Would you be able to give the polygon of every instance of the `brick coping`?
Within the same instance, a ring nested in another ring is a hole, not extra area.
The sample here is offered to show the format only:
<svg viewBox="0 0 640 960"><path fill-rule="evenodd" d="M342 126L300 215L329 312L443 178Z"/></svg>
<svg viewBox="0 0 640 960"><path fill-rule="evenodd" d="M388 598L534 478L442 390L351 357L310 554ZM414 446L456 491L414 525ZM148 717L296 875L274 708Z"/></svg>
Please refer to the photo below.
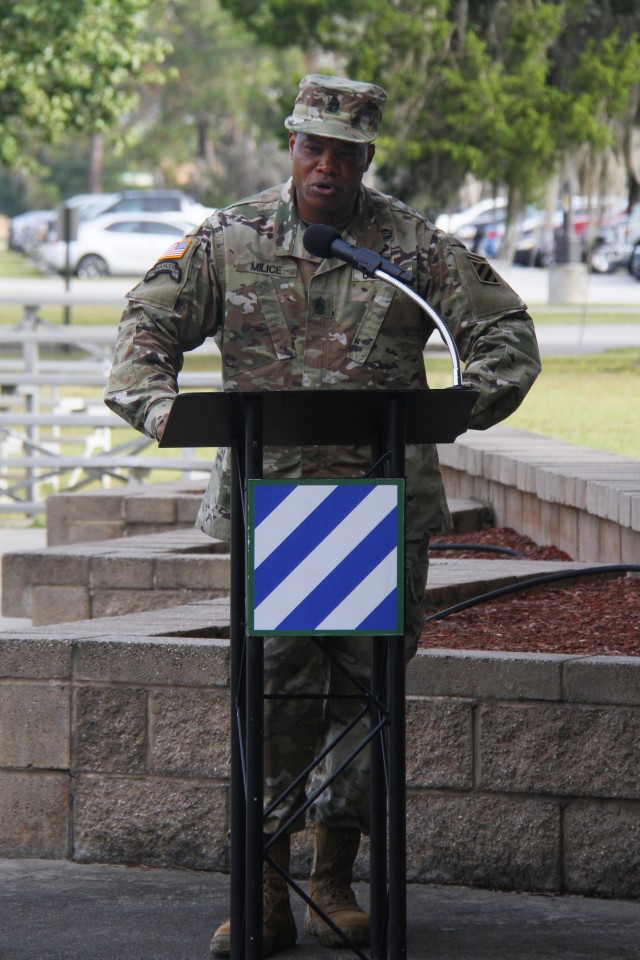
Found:
<svg viewBox="0 0 640 960"><path fill-rule="evenodd" d="M640 462L630 457L571 444L564 441L511 427L502 424L486 432L470 430L458 438L455 443L437 446L441 465L477 477L496 482L535 496L542 501L574 508L640 533Z"/></svg>

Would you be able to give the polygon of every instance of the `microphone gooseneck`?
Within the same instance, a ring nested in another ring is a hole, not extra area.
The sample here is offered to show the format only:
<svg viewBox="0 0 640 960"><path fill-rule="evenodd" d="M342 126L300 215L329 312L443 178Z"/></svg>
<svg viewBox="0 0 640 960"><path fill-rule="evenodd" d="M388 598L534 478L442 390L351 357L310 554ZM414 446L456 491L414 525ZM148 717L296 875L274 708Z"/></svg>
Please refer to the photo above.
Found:
<svg viewBox="0 0 640 960"><path fill-rule="evenodd" d="M411 288L415 281L411 274L367 248L353 246L342 239L340 232L333 226L321 224L311 224L304 232L303 243L306 250L313 255L325 259L334 257L353 265L367 276L374 277L388 283L405 294L431 318L439 332L449 352L452 364L453 387L462 387L462 380L460 360L456 344L446 325L430 305Z"/></svg>

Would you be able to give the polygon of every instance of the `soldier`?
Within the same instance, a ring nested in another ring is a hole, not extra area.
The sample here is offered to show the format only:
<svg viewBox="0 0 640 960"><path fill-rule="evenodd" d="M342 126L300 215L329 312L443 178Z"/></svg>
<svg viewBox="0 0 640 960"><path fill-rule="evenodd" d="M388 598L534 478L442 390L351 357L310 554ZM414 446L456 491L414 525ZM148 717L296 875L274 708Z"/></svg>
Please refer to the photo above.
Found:
<svg viewBox="0 0 640 960"><path fill-rule="evenodd" d="M333 224L348 243L373 249L413 275L416 292L429 302L450 328L465 366L464 381L481 392L470 419L471 428L486 429L515 411L541 370L532 321L522 300L486 262L398 200L365 187L361 181L371 164L386 94L380 86L330 76L310 75L302 79L292 115L287 118L292 175L288 182L218 211L159 259L132 291L119 328L115 357L105 396L106 403L132 425L152 437L160 438L175 395L184 352L213 337L221 352L224 390L254 391L285 389L426 389L423 350L435 327L413 302L389 286L336 259L321 260L306 251L301 238L309 223ZM310 896L358 946L369 943L369 920L352 891L352 870L362 833L368 832L368 757L366 749L322 792L309 811L315 833L315 853L310 882ZM265 720L265 805L291 783L338 730L345 729L359 705L353 701L267 700ZM450 523L435 447L419 444L406 450L406 659L413 657L421 631L430 533L447 529ZM274 637L265 639L265 690L269 693L341 693L344 680L313 642L304 638ZM264 477L360 477L369 468L369 449L316 447L265 449ZM297 935L286 883L267 864L264 882L264 956L293 945ZM227 452L220 449L199 514L199 527L214 537L229 539L229 468ZM290 821L292 826L269 850L277 863L288 869L291 833L303 826L296 814L305 784L264 820L268 834ZM356 677L368 678L369 641L359 638L330 638L334 654ZM357 728L327 758L312 778L311 790L363 737ZM341 939L308 907L304 928L327 946L341 945ZM229 954L230 921L215 931L210 948L214 956Z"/></svg>

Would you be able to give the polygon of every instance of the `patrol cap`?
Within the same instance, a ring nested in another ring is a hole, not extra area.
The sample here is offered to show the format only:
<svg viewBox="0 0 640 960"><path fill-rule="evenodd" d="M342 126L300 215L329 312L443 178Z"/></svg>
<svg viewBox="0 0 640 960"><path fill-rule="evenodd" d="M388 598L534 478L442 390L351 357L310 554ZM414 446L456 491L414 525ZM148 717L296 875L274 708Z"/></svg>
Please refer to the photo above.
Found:
<svg viewBox="0 0 640 960"><path fill-rule="evenodd" d="M377 135L386 97L384 89L377 85L334 76L309 74L300 81L299 92L295 102L293 114L286 118L285 127L290 131L361 143L371 143Z"/></svg>

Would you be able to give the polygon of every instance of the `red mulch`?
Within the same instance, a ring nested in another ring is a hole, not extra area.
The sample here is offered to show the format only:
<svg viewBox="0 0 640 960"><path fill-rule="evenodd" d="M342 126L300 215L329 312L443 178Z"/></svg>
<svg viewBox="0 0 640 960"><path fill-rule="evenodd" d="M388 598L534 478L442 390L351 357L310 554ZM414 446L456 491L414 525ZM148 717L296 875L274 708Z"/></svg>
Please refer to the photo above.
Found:
<svg viewBox="0 0 640 960"><path fill-rule="evenodd" d="M422 648L435 648L623 656L640 656L640 578L622 575L593 581L585 579L569 585L558 584L519 592L506 597L481 603L476 606L425 625L420 644ZM504 546L517 550L528 559L565 561L573 559L553 546L540 546L509 528L489 528L483 531L434 537L432 542L463 543ZM509 559L518 564L517 558L498 553L433 550L432 559L478 559L489 562L493 559Z"/></svg>

